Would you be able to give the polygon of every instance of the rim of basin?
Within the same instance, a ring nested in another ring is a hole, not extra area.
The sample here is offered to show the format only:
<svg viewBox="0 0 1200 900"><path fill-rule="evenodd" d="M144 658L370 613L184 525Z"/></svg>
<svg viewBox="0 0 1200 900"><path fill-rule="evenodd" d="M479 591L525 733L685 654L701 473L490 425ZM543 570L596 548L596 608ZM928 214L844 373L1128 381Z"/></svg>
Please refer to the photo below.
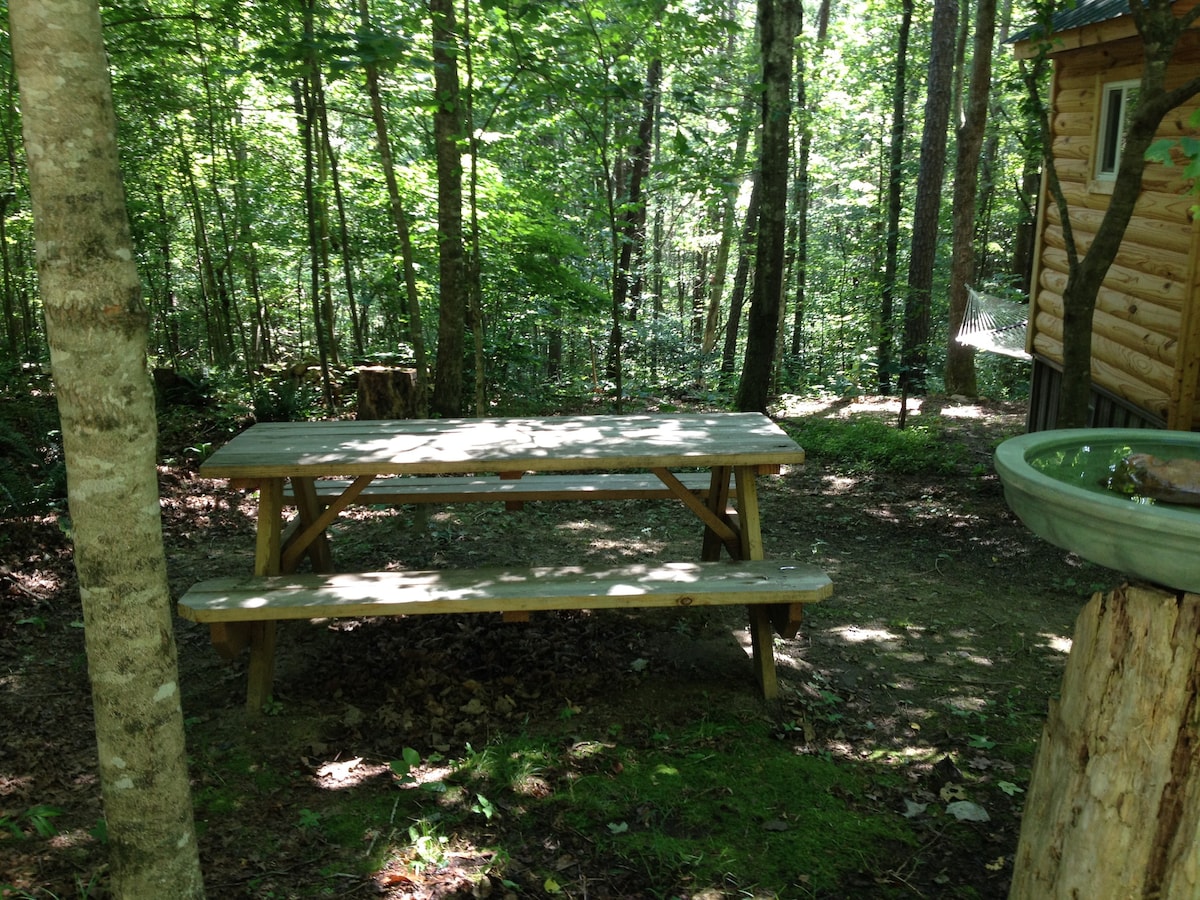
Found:
<svg viewBox="0 0 1200 900"><path fill-rule="evenodd" d="M1055 450L1107 443L1124 443L1136 448L1139 439L1158 448L1164 445L1188 445L1200 450L1200 434L1139 429L1098 429L1080 428L1036 432L1007 439L997 447L994 462L1003 482L1016 481L1015 485L1035 493L1039 487L1047 494L1048 501L1096 513L1095 506L1112 510L1114 515L1127 520L1137 520L1139 527L1175 532L1182 526L1195 530L1200 528L1200 508L1183 508L1168 504L1139 504L1121 496L1089 491L1082 487L1057 479L1034 468L1027 460L1031 454L1041 455Z"/></svg>

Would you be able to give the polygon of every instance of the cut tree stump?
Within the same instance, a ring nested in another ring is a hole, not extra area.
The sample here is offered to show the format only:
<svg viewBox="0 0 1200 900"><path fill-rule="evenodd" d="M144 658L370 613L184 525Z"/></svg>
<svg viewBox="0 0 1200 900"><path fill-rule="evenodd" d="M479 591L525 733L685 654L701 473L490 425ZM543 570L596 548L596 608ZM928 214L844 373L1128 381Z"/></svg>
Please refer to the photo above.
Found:
<svg viewBox="0 0 1200 900"><path fill-rule="evenodd" d="M358 374L357 405L357 416L358 420L405 419L417 417L419 408L415 369L379 366L359 367Z"/></svg>
<svg viewBox="0 0 1200 900"><path fill-rule="evenodd" d="M1095 594L1079 616L1058 702L1052 701L1037 753L1016 856L1010 900L1152 898L1191 900L1200 897L1200 728L1197 689L1200 684L1200 596L1145 585L1125 586L1107 594Z"/></svg>

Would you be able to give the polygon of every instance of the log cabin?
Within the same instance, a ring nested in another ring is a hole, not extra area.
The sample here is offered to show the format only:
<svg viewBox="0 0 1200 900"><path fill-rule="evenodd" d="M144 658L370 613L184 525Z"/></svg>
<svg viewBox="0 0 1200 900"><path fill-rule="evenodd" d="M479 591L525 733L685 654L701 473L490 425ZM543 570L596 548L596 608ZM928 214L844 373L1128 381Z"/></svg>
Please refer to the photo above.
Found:
<svg viewBox="0 0 1200 900"><path fill-rule="evenodd" d="M1118 253L1098 296L1092 335L1092 400L1088 423L1095 427L1142 427L1200 430L1200 220L1195 184L1184 175L1187 161L1176 145L1174 164L1147 163L1140 197ZM1129 0L1082 0L1053 18L1048 40L1035 27L1015 36L1012 47L1018 59L1031 59L1044 50L1052 61L1049 102L1053 160L1068 203L1070 221L1080 254L1086 251L1108 204L1120 157L1124 113L1135 100L1143 62L1141 39L1129 13ZM1036 230L1026 347L1033 361L1028 431L1055 428L1062 363L1062 294L1067 281L1068 261L1060 213L1043 178ZM1184 34L1168 71L1166 87L1175 87L1200 71L1200 23ZM1159 129L1159 138L1200 137L1197 121L1197 97L1167 114ZM1176 0L1176 15L1194 7L1200 0Z"/></svg>

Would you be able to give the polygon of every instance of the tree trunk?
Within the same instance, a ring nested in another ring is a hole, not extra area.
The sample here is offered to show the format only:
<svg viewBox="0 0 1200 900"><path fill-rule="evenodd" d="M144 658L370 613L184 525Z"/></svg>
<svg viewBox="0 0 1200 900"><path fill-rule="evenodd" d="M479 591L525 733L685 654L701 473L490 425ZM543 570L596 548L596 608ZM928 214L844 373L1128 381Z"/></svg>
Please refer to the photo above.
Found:
<svg viewBox="0 0 1200 900"><path fill-rule="evenodd" d="M998 190L997 178L1003 164L1000 138L1009 131L1005 106L1009 99L1008 95L993 90L990 100L984 142L980 155L976 226L976 266L977 276L988 277L1000 270L992 243L989 238L993 231L993 222L998 204L1013 204L1019 208L1027 203L1023 184L1018 182L1012 194ZM1003 48L1008 45L1014 0L998 0L996 16L996 36L995 47ZM1023 239L1020 224L1014 230L1010 244L1015 248ZM1028 143L1028 134L1017 142L1023 149Z"/></svg>
<svg viewBox="0 0 1200 900"><path fill-rule="evenodd" d="M969 286L975 275L975 240L979 163L986 126L991 89L991 69L997 0L978 0L970 82L964 120L958 131L956 169L953 197L952 257L949 292L949 321L944 379L947 393L975 397L978 392L974 361L974 348L958 342L957 337L965 317Z"/></svg>
<svg viewBox="0 0 1200 900"><path fill-rule="evenodd" d="M6 340L10 363L15 365L20 357L20 331L17 318L9 251L6 229L7 211L10 202L15 199L15 194L7 192L0 196L0 265L3 275L2 286L3 312Z"/></svg>
<svg viewBox="0 0 1200 900"><path fill-rule="evenodd" d="M467 77L464 107L465 131L468 136L470 165L468 198L469 224L467 244L468 248L464 269L468 302L469 326L473 336L474 370L474 414L482 418L487 412L487 357L485 351L485 317L483 307L481 230L479 220L479 169L480 143L476 135L474 101L475 92L470 11L470 0L463 0L463 40Z"/></svg>
<svg viewBox="0 0 1200 900"><path fill-rule="evenodd" d="M462 164L459 143L464 135L464 121L461 103L456 49L458 42L454 0L429 0L432 25L434 84L437 107L433 116L438 188L439 311L438 345L431 409L438 416L451 417L461 415L463 402L466 296L463 226Z"/></svg>
<svg viewBox="0 0 1200 900"><path fill-rule="evenodd" d="M253 381L262 363L273 361L275 356L269 311L264 299L257 244L255 238L255 222L252 206L248 201L246 168L248 153L242 130L243 123L240 111L234 111L236 127L227 150L233 175L232 186L237 235L237 251L244 269L246 281L252 302L250 347L246 367Z"/></svg>
<svg viewBox="0 0 1200 900"><path fill-rule="evenodd" d="M366 62L365 67L367 86L380 161L389 200L389 210L393 226L396 230L400 253L408 317L408 337L413 349L420 409L424 414L427 394L428 368L422 322L421 304L416 282L414 255L408 218L399 191L386 117L383 106L377 67L373 62ZM369 32L371 28L368 0L359 0L360 23L364 32Z"/></svg>
<svg viewBox="0 0 1200 900"><path fill-rule="evenodd" d="M194 248L199 272L198 284L207 339L207 359L221 366L231 364L234 349L230 324L218 299L220 292L218 285L219 277L216 270L203 203L195 178L192 156L185 140L182 128L177 128L177 135L180 151L180 169L185 173L186 193L191 212Z"/></svg>
<svg viewBox="0 0 1200 900"><path fill-rule="evenodd" d="M732 376L735 368L737 338L751 272L752 260L756 252L759 220L760 188L761 180L755 172L752 176L751 192L739 244L739 259L730 296L730 308L725 330L725 336L720 370L723 380Z"/></svg>
<svg viewBox="0 0 1200 900"><path fill-rule="evenodd" d="M1200 595L1177 593L1150 586L1125 586L1107 595L1096 594L1079 616L1058 702L1053 700L1037 753L1015 861L1010 900L1045 900L1049 898L1192 898L1200 896L1200 748Z"/></svg>
<svg viewBox="0 0 1200 900"><path fill-rule="evenodd" d="M336 215L337 249L341 264L343 279L343 288L351 321L352 336L355 355L361 358L365 354L368 331L364 317L359 311L355 293L355 282L352 241L346 213L346 202L342 188L337 158L329 125L326 97L322 82L318 79L314 84L320 129L322 154L327 163ZM332 243L331 238L327 233L327 244Z"/></svg>
<svg viewBox="0 0 1200 900"><path fill-rule="evenodd" d="M358 368L357 401L356 417L361 420L404 419L419 417L419 395L417 389L417 374L414 369L379 366Z"/></svg>
<svg viewBox="0 0 1200 900"><path fill-rule="evenodd" d="M803 331L806 296L808 261L808 224L810 204L810 185L809 166L813 133L812 123L816 109L809 109L809 81L815 87L821 71L821 65L810 65L803 54L796 54L796 103L801 112L802 125L797 155L796 173L793 185L793 235L788 242L792 256L785 264L785 273L789 270L794 271L795 296L789 353L798 361L803 347ZM812 52L818 64L826 42L831 8L831 0L822 0L818 9L816 32Z"/></svg>
<svg viewBox="0 0 1200 900"><path fill-rule="evenodd" d="M742 372L735 403L739 411L766 411L783 289L783 266L786 236L787 186L789 157L793 46L799 24L799 6L796 0L759 0L758 13L763 65L762 133L761 140L761 193L754 283Z"/></svg>
<svg viewBox="0 0 1200 900"><path fill-rule="evenodd" d="M877 380L880 393L887 396L891 393L894 370L893 347L895 336L894 312L895 292L898 274L899 225L902 208L903 167L906 127L907 55L915 0L902 0L902 14L899 29L892 92L892 116L886 208L886 229L883 283L881 295L877 359Z"/></svg>
<svg viewBox="0 0 1200 900"><path fill-rule="evenodd" d="M614 380L617 391L617 409L622 404L622 384L623 322L627 317L626 306L639 294L635 261L642 257L645 241L646 206L643 190L649 173L653 147L654 124L663 72L661 59L655 58L649 63L636 143L632 150L628 168L628 183L616 222L619 244L613 280L613 318L606 361L606 376Z"/></svg>
<svg viewBox="0 0 1200 900"><path fill-rule="evenodd" d="M38 252L39 279L62 424L76 567L81 595L114 894L118 899L199 898L204 896L190 798L174 637L157 490L154 394L146 367L148 317L141 293L117 153L116 126L99 12L95 0L14 0L9 4L13 55L18 74Z"/></svg>
<svg viewBox="0 0 1200 900"><path fill-rule="evenodd" d="M923 393L925 387L931 314L930 310L934 268L939 240L938 228L944 177L957 15L957 0L935 0L933 17L924 124L913 220L913 230L907 286L902 353L901 385L904 392Z"/></svg>
<svg viewBox="0 0 1200 900"><path fill-rule="evenodd" d="M737 205L753 119L753 91L748 89L744 95L742 112L739 117L737 136L726 189L722 202L720 229L720 239L715 256L709 287L702 352L706 358L713 353L716 345L717 330L727 274L728 261L737 230Z"/></svg>

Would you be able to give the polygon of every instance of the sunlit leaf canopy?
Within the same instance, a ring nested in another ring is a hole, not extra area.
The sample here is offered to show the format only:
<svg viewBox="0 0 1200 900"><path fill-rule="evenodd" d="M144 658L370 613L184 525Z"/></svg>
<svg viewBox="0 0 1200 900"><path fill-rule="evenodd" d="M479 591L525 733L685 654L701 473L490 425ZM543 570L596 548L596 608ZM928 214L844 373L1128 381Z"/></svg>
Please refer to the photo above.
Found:
<svg viewBox="0 0 1200 900"><path fill-rule="evenodd" d="M153 315L152 355L162 366L249 371L315 355L314 305L323 302L341 363L383 356L410 363L411 336L402 249L393 224L365 80L368 67L377 71L402 210L411 233L412 276L426 342L436 345L439 286L431 24L424 4L378 2L190 3L156 2L103 4L127 189L147 301ZM549 382L591 390L604 382L603 359L624 215L641 212L644 239L632 261L634 293L624 304L627 389L703 383L743 351L742 335L724 336L735 282L756 151L761 81L753 2L709 0L646 3L639 0L543 3L488 0L459 6L456 53L467 126L461 138L468 243L478 248L480 298L467 330L481 332L487 397L541 395ZM810 134L807 245L801 267L795 227L789 235L780 377L783 389L840 388L873 384L886 230L884 219L898 1L855 0L833 6L825 40L816 39L817 5L807 3L796 53L806 101L793 110L793 139ZM979 227L980 280L1006 283L1016 224L1026 212L1017 185L1028 151L1008 52L996 51L997 114L991 121ZM12 199L5 204L4 354L17 361L44 358L17 110L5 117ZM918 154L929 9L919 7L908 57L901 266ZM630 203L628 178L651 62L661 61L649 171L641 198ZM986 361L997 390L1024 380L1024 372ZM945 292L935 290L935 328L945 328Z"/></svg>

